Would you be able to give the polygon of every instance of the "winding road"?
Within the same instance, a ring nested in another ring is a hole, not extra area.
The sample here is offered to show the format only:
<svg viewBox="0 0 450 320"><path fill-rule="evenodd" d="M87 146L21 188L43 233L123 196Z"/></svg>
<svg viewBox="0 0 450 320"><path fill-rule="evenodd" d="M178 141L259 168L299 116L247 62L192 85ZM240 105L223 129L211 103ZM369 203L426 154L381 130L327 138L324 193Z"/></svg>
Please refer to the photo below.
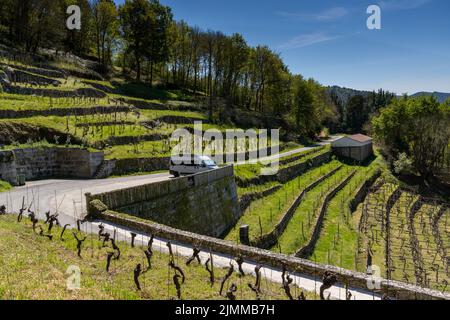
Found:
<svg viewBox="0 0 450 320"><path fill-rule="evenodd" d="M74 227L78 219L84 218L86 205L84 194L88 192L94 194L172 179L171 175L167 173L158 173L149 175L90 180L55 179L29 182L25 185L0 194L0 203L5 204L9 212L17 212L22 208L22 204L37 213L38 218L45 219L45 212L49 210L59 213L59 220L62 225L69 224ZM115 231L119 240L131 242L130 232L138 233L137 243L147 244L149 237L144 234L108 223L103 223L111 233ZM315 279L303 274L293 274L294 283L301 288L308 291L317 292L321 284L320 279ZM265 265L261 270L263 277L269 280L281 283L281 271ZM368 291L360 290L356 288L349 288L355 300L372 300L381 298ZM224 268L229 266L230 262L234 263L232 257L213 252L212 254L215 266ZM192 248L189 244L173 243L174 251L179 255L187 257L192 256ZM346 293L345 287L334 286L327 291L331 299L345 299ZM97 233L99 222L83 223L82 228L85 232ZM154 249L167 253L166 239L154 239ZM249 274L254 273L255 264L247 261L243 265L244 271ZM311 146L290 151L279 155L278 157L283 157L311 149ZM201 253L201 257L204 262L209 257L209 253Z"/></svg>

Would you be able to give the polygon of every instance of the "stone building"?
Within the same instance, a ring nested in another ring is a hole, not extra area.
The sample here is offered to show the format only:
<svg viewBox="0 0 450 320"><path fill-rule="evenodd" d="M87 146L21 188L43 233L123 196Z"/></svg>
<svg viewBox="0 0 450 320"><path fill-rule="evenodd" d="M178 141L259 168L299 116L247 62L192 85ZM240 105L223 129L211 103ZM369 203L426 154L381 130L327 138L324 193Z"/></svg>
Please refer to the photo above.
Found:
<svg viewBox="0 0 450 320"><path fill-rule="evenodd" d="M360 134L344 137L338 140L334 141L331 145L333 153L339 157L342 157L352 159L361 162L365 161L368 158L373 155L373 141L370 137Z"/></svg>

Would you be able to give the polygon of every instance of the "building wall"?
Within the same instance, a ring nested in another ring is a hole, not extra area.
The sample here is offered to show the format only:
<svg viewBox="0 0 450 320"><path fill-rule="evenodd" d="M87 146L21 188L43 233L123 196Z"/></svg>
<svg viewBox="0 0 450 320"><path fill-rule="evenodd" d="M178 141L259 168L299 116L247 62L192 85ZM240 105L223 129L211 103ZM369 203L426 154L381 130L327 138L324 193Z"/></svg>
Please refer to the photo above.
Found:
<svg viewBox="0 0 450 320"><path fill-rule="evenodd" d="M350 158L361 162L365 160L373 154L373 145L372 143L361 146L353 147L348 146L338 147L334 146L333 145L332 150L334 154L340 157Z"/></svg>
<svg viewBox="0 0 450 320"><path fill-rule="evenodd" d="M236 185L234 179L234 171L232 165L219 169L181 178L125 189L94 195L87 195L87 204L92 200L100 200L110 209L167 225L172 227L205 235L220 237L231 227L236 223L240 216L240 212Z"/></svg>

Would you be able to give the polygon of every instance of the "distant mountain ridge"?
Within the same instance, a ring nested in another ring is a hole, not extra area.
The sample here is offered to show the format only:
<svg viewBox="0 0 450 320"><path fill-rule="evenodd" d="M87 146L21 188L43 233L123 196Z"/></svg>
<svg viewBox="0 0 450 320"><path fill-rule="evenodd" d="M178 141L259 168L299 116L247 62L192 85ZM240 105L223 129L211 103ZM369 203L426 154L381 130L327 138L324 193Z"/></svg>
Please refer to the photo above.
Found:
<svg viewBox="0 0 450 320"><path fill-rule="evenodd" d="M445 102L448 99L450 99L450 93L436 92L419 92L409 96L414 98L418 97L429 96L433 96L441 103Z"/></svg>
<svg viewBox="0 0 450 320"><path fill-rule="evenodd" d="M368 91L365 91L348 88L344 87L335 86L331 86L327 88L329 95L333 94L337 96L344 104L348 102L348 100L355 96L360 95L364 97L366 97L372 92Z"/></svg>
<svg viewBox="0 0 450 320"><path fill-rule="evenodd" d="M337 96L344 104L351 98L355 96L360 95L366 97L372 92L370 91L360 90L343 87L337 86L329 86L327 90L329 94L333 94ZM448 99L450 99L450 93L438 92L428 92L422 91L424 92L418 92L409 96L413 98L428 96L433 96L441 103L445 102ZM401 97L401 95L398 96Z"/></svg>

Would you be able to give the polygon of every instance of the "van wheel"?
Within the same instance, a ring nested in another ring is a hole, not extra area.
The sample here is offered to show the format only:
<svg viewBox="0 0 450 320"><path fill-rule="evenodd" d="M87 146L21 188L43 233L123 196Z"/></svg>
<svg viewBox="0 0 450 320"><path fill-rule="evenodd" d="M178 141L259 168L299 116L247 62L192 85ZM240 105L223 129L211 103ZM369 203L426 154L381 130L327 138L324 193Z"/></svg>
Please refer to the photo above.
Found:
<svg viewBox="0 0 450 320"><path fill-rule="evenodd" d="M177 172L176 172L173 174L175 178L181 177L179 176L181 175Z"/></svg>

